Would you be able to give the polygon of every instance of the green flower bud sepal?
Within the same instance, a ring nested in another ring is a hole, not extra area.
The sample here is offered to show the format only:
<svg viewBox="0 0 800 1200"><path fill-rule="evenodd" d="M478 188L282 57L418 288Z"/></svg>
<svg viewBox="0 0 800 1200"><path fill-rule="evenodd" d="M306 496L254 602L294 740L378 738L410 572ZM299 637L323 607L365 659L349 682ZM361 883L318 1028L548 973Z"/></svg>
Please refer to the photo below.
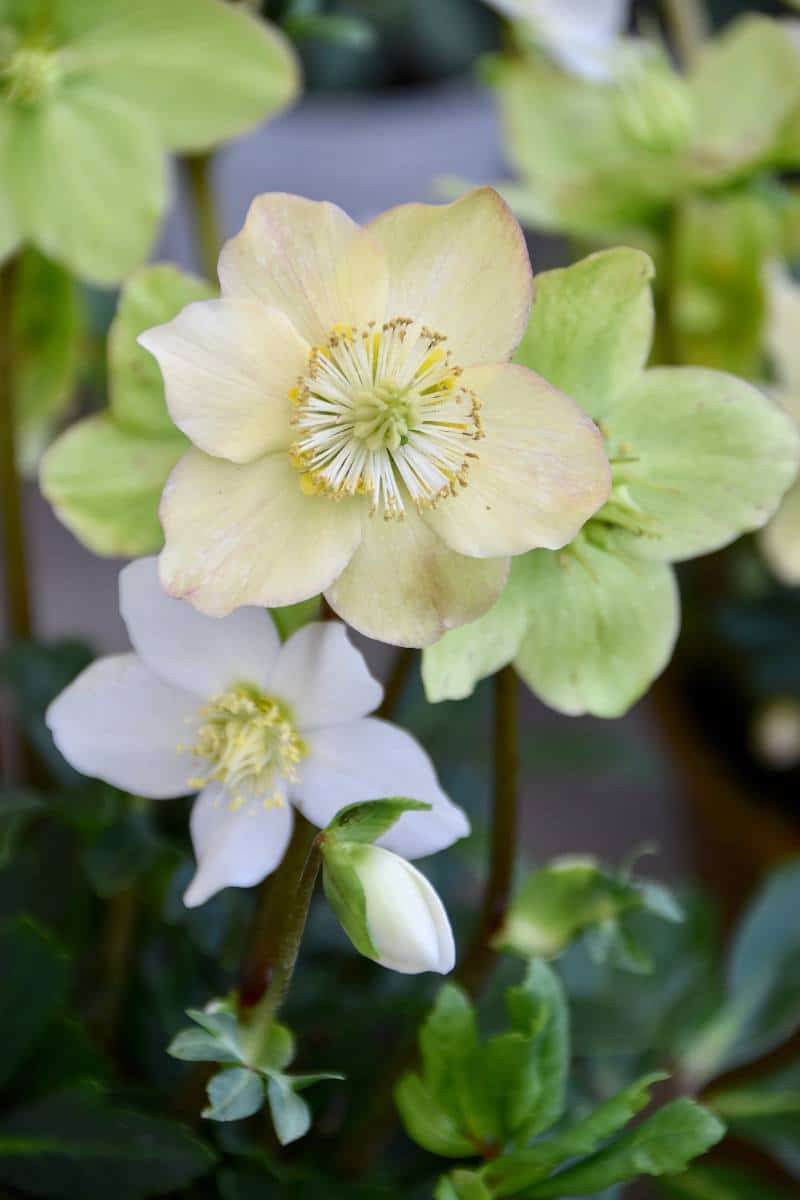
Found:
<svg viewBox="0 0 800 1200"><path fill-rule="evenodd" d="M455 948L449 920L439 896L424 876L402 857L372 843L383 834L407 811L429 809L428 804L397 798L352 805L342 810L320 836L325 894L348 937L360 953L387 968L410 975L432 970L446 975L455 964Z"/></svg>

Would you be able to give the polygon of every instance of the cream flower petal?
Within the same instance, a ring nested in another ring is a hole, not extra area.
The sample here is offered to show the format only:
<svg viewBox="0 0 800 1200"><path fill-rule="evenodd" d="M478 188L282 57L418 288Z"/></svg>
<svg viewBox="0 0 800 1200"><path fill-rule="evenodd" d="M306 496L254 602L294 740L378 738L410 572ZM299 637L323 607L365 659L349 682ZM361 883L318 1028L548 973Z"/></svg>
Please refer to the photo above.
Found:
<svg viewBox="0 0 800 1200"><path fill-rule="evenodd" d="M192 809L190 828L197 864L196 873L184 896L184 903L189 907L197 907L226 886L247 887L255 885L276 868L282 859L290 839L293 825L293 810L282 793L275 793L266 804L261 799L249 798L239 806L220 784L211 784L204 789L197 798Z"/></svg>
<svg viewBox="0 0 800 1200"><path fill-rule="evenodd" d="M505 365L470 368L460 379L465 387L473 390L482 401L481 418L486 437L476 444L477 459L471 462L467 487L423 514L424 519L446 543L461 554L485 557L520 554L534 548L558 549L571 541L589 517L609 498L611 477L599 428L570 399L526 367Z"/></svg>
<svg viewBox="0 0 800 1200"><path fill-rule="evenodd" d="M416 858L439 851L469 833L469 823L463 811L449 800L440 787L432 763L420 745L405 731L375 718L368 718L345 725L317 729L308 734L309 756L299 767L299 781L291 786L298 807L311 823L325 827L338 811L350 804L392 796L399 796L430 803L433 811L406 812L377 843L406 858Z"/></svg>
<svg viewBox="0 0 800 1200"><path fill-rule="evenodd" d="M181 459L168 480L162 500L161 515L166 541L159 565L161 582L171 595L190 600L201 612L220 617L243 605L281 606L304 600L328 587L348 564L360 540L362 505L359 500L331 501L323 497L305 495L300 488L298 474L283 454L272 455L241 466L212 458L193 448Z"/></svg>
<svg viewBox="0 0 800 1200"><path fill-rule="evenodd" d="M383 320L387 287L387 265L377 245L337 206L281 193L271 193L256 197L251 206L243 230L224 245L218 265L223 297L256 300L285 312L301 335L312 342L323 342L337 323L361 325L370 320Z"/></svg>
<svg viewBox="0 0 800 1200"><path fill-rule="evenodd" d="M460 366L509 359L527 326L532 297L532 274L524 237L510 209L495 190L481 187L449 205L406 204L387 211L365 228L383 247L389 264L390 282L387 312L392 317L412 316L447 338L447 346Z"/></svg>
<svg viewBox="0 0 800 1200"><path fill-rule="evenodd" d="M180 749L193 741L193 732L199 722L197 698L160 680L133 654L103 657L92 664L47 708L46 720L58 749L76 770L136 794L153 798L170 798L192 791L188 781L196 772L192 758Z"/></svg>
<svg viewBox="0 0 800 1200"><path fill-rule="evenodd" d="M407 505L405 518L385 521L378 516L365 519L363 538L349 565L324 594L335 611L360 633L393 644L419 647L432 644L449 629L477 619L496 601L508 576L508 558L481 559L465 557L450 549L411 507Z"/></svg>
<svg viewBox="0 0 800 1200"><path fill-rule="evenodd" d="M307 368L310 348L283 313L249 300L208 300L189 304L174 320L141 333L137 341L157 359L164 379L167 404L172 420L202 451L239 463L249 462L273 450L286 449L292 441L290 391Z"/></svg>
<svg viewBox="0 0 800 1200"><path fill-rule="evenodd" d="M337 622L315 622L301 628L282 646L267 689L289 704L300 732L318 726L340 725L362 718L377 708L383 696L383 688L370 674L363 656L351 643L344 626Z"/></svg>
<svg viewBox="0 0 800 1200"><path fill-rule="evenodd" d="M800 585L800 484L796 483L786 494L777 512L759 534L762 552L774 573L785 585L794 586Z"/></svg>
<svg viewBox="0 0 800 1200"><path fill-rule="evenodd" d="M206 701L237 682L249 682L265 689L273 670L280 647L280 639L270 615L261 608L242 608L222 621L204 615L185 602L169 596L160 584L156 557L148 557L131 563L120 572L120 609L134 648L151 671L161 679Z"/></svg>

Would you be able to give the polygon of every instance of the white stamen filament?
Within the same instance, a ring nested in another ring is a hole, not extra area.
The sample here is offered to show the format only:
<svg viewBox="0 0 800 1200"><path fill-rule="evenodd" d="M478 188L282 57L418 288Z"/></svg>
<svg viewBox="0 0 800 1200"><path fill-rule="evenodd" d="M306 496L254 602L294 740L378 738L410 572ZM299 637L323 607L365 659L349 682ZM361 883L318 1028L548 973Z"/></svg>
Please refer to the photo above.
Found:
<svg viewBox="0 0 800 1200"><path fill-rule="evenodd" d="M408 318L395 318L379 328L373 323L358 331L346 326L335 327L326 345L313 348L307 373L292 396L296 406L292 419L299 435L292 448L292 460L301 472L301 487L310 494L322 493L335 497L364 495L369 498L371 515L381 509L386 518L404 515L406 498L419 508L431 506L466 484L470 460L477 457L472 444L483 436L479 415L480 400L457 382L461 373L443 344L445 339Z"/></svg>

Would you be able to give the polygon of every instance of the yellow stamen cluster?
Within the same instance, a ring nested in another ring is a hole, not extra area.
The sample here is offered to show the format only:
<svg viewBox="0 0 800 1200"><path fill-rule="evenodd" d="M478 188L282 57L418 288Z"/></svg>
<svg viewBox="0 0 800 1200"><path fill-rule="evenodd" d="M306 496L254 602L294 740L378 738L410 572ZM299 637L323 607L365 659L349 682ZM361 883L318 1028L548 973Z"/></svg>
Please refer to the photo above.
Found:
<svg viewBox="0 0 800 1200"><path fill-rule="evenodd" d="M291 449L292 462L300 472L300 485L307 494L323 494L336 498L360 495L370 499L370 515L380 510L386 519L403 516L407 499L419 509L433 506L468 483L469 462L477 457L473 444L483 436L479 399L459 382L462 373L444 344L447 339L407 317L397 317L379 326L373 321L361 330L337 324L324 345L313 348L307 372L290 395L294 405L292 420L298 435Z"/></svg>
<svg viewBox="0 0 800 1200"><path fill-rule="evenodd" d="M35 104L43 100L56 85L60 75L60 65L57 56L48 50L36 47L16 46L13 33L4 27L0 32L0 92L4 92L9 100L26 106Z"/></svg>
<svg viewBox="0 0 800 1200"><path fill-rule="evenodd" d="M286 707L280 700L265 694L251 684L239 683L212 699L200 712L204 722L199 729L196 742L190 747L180 747L208 766L206 772L187 781L188 788L199 789L214 781L223 783L231 810L236 812L248 803L253 814L260 807L278 807L285 801L277 785L283 781L297 781L297 767L307 753L307 746L300 736Z"/></svg>

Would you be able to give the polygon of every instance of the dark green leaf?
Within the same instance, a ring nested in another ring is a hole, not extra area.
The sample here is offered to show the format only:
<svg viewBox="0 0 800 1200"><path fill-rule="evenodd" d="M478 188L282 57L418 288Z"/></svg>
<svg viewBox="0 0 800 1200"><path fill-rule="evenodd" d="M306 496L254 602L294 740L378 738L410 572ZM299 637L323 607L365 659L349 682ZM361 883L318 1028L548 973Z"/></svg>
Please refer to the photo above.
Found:
<svg viewBox="0 0 800 1200"><path fill-rule="evenodd" d="M46 807L45 797L29 789L10 789L0 792L0 870L11 861L18 839L26 824Z"/></svg>
<svg viewBox="0 0 800 1200"><path fill-rule="evenodd" d="M474 1145L461 1130L458 1122L437 1101L421 1078L415 1074L408 1074L400 1081L395 1090L395 1101L408 1136L424 1148L443 1157L459 1158L475 1156L477 1152Z"/></svg>
<svg viewBox="0 0 800 1200"><path fill-rule="evenodd" d="M108 898L131 886L153 863L160 847L160 840L153 826L149 811L129 807L111 827L103 832L95 843L87 850L84 860L90 882L99 896Z"/></svg>
<svg viewBox="0 0 800 1200"><path fill-rule="evenodd" d="M462 1170L456 1170L450 1175L440 1179L434 1193L434 1200L492 1200L492 1195L485 1185L479 1173Z"/></svg>
<svg viewBox="0 0 800 1200"><path fill-rule="evenodd" d="M539 1084L535 1102L515 1132L530 1138L550 1128L563 1114L570 1055L569 1019L563 987L557 975L541 960L532 960L522 984L507 991L506 1000L513 1026L520 1034L534 1039L532 1047Z"/></svg>
<svg viewBox="0 0 800 1200"><path fill-rule="evenodd" d="M660 1180L660 1189L672 1200L792 1200L787 1191L765 1184L762 1178L755 1176L739 1168L701 1164L692 1167L678 1177Z"/></svg>
<svg viewBox="0 0 800 1200"><path fill-rule="evenodd" d="M548 1198L589 1195L608 1187L646 1175L676 1174L684 1170L692 1159L705 1152L722 1138L725 1128L711 1113L688 1099L679 1099L665 1106L635 1129L623 1135L589 1158L560 1172L551 1178L534 1185L525 1192L525 1197Z"/></svg>
<svg viewBox="0 0 800 1200"><path fill-rule="evenodd" d="M3 1035L3 1052L0 1056L0 1086L6 1083L64 1003L69 979L69 962L67 954L49 933L33 921L25 918L18 918L5 925L0 933L0 1029Z"/></svg>
<svg viewBox="0 0 800 1200"><path fill-rule="evenodd" d="M203 1117L217 1121L229 1121L242 1119L251 1116L261 1108L264 1102L264 1085L260 1075L244 1067L233 1067L215 1074L207 1084L207 1092L210 1103L203 1111Z"/></svg>
<svg viewBox="0 0 800 1200"><path fill-rule="evenodd" d="M0 1121L0 1182L31 1194L61 1200L107 1200L110 1192L116 1200L136 1200L183 1188L213 1167L215 1155L205 1143L177 1123L114 1106L100 1089L86 1086L57 1092L25 1108L9 1114Z"/></svg>

